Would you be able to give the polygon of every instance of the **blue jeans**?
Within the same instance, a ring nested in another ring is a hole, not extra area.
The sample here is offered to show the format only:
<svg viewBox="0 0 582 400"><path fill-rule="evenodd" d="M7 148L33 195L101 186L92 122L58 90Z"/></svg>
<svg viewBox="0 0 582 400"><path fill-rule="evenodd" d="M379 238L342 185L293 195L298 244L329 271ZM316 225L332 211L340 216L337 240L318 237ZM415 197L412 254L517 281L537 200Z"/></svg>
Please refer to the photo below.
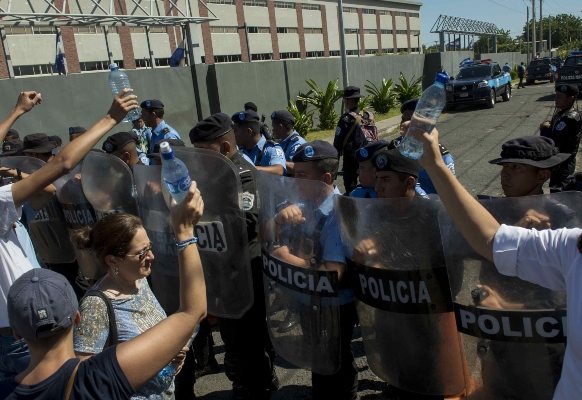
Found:
<svg viewBox="0 0 582 400"><path fill-rule="evenodd" d="M13 377L23 371L28 367L30 360L30 355L28 347L24 339L17 340L11 336L0 336L0 380Z"/></svg>

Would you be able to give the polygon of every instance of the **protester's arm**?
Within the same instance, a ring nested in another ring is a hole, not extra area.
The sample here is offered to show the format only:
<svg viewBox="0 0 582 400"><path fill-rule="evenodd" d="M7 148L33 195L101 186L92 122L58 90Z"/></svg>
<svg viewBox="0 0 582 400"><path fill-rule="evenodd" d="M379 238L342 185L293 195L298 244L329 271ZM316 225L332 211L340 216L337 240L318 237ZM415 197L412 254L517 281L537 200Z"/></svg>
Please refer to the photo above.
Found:
<svg viewBox="0 0 582 400"><path fill-rule="evenodd" d="M424 152L419 161L428 173L449 215L462 234L476 252L489 260L493 262L493 243L495 235L500 226L493 216L470 194L466 190L447 167L444 162L439 148L438 133L436 127L431 134L424 132L411 132L414 136L422 140L424 147ZM404 128L408 129L409 122L406 122Z"/></svg>
<svg viewBox="0 0 582 400"><path fill-rule="evenodd" d="M41 104L42 100L40 93L33 91L28 91L24 92L20 92L15 108L11 111L9 115L0 125L0 143L3 142L8 132L19 117L32 109L36 104Z"/></svg>
<svg viewBox="0 0 582 400"><path fill-rule="evenodd" d="M153 377L174 359L191 337L196 327L206 315L206 290L203 271L197 247L194 243L178 253L180 292L180 307L178 311L142 334L131 340L117 346L116 354L120 366L133 388L137 389ZM179 242L194 237L194 227L198 222L202 214L204 206L200 193L193 181L187 196L179 205L173 204L170 209L176 240Z"/></svg>
<svg viewBox="0 0 582 400"><path fill-rule="evenodd" d="M97 143L100 139L116 125L123 120L129 111L138 107L135 94L124 97L132 89L124 89L119 95L115 97L108 113L84 134L75 140L66 145L53 160L32 174L26 179L18 182L12 185L12 191L15 207L18 208L28 201L38 191L52 183L57 179L72 170Z"/></svg>
<svg viewBox="0 0 582 400"><path fill-rule="evenodd" d="M56 187L51 184L39 191L29 199L29 203L34 211L38 211L42 209L46 204L56 193ZM11 177L14 179L18 179L19 175L19 171L15 169L0 168L0 174L5 177ZM29 177L29 174L20 171L20 177L23 179Z"/></svg>

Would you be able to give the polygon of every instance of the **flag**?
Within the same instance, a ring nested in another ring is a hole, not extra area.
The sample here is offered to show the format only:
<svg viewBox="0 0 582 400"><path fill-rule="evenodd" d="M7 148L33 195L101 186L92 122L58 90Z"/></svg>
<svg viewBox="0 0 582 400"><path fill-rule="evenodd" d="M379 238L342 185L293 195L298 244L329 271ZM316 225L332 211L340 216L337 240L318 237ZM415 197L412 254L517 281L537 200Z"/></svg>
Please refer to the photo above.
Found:
<svg viewBox="0 0 582 400"><path fill-rule="evenodd" d="M66 64L65 53L60 29L57 30L56 45L56 49L55 68L59 75L67 73L66 68Z"/></svg>
<svg viewBox="0 0 582 400"><path fill-rule="evenodd" d="M180 66L180 61L185 58L184 40L182 40L180 44L176 49L172 55L169 62L171 68L172 67L176 67Z"/></svg>
<svg viewBox="0 0 582 400"><path fill-rule="evenodd" d="M474 37L473 37L470 42L469 44L469 48L470 50L474 50Z"/></svg>
<svg viewBox="0 0 582 400"><path fill-rule="evenodd" d="M470 57L469 57L467 58L466 58L460 62L459 67L460 68L461 68L466 65L470 63Z"/></svg>

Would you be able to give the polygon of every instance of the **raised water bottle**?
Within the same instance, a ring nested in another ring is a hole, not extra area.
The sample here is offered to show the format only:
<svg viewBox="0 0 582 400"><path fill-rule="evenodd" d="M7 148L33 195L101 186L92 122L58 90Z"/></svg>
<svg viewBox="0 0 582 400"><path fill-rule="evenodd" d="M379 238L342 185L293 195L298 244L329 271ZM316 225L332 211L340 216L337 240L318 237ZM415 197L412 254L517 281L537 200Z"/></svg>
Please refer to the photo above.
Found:
<svg viewBox="0 0 582 400"><path fill-rule="evenodd" d="M112 93L114 97L118 95L122 90L127 88L131 88L128 77L124 72L119 70L117 63L112 63L110 66L110 73L108 79L109 85ZM138 109L133 109L125 117L122 122L130 122L141 117L141 115Z"/></svg>
<svg viewBox="0 0 582 400"><path fill-rule="evenodd" d="M423 153L423 145L422 141L411 135L411 132L421 131L431 133L446 103L446 98L445 85L449 79L448 75L444 74L438 73L434 84L425 90L422 94L417 104L410 124L408 130L399 147L401 154L413 159L417 159L421 157Z"/></svg>
<svg viewBox="0 0 582 400"><path fill-rule="evenodd" d="M160 144L160 152L163 159L162 172L162 176L169 192L178 204L186 197L186 196L191 184L191 180L186 165L180 160L174 156L174 153L167 141Z"/></svg>

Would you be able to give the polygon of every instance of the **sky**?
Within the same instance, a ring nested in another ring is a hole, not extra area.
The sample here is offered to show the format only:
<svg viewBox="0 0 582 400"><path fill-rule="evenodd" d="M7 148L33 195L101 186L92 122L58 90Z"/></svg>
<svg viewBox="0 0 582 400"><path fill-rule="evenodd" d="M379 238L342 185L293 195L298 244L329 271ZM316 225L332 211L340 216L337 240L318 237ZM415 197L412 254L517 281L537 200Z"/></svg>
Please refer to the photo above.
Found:
<svg viewBox="0 0 582 400"><path fill-rule="evenodd" d="M529 4L531 17L531 0L417 0L424 4L421 8L423 44L429 46L438 40L438 34L429 32L441 14L493 23L500 29L509 30L512 38L520 34L526 21L526 8ZM567 13L582 18L582 0L543 0L542 10L543 16ZM536 19L539 20L539 0L535 0L536 4Z"/></svg>

